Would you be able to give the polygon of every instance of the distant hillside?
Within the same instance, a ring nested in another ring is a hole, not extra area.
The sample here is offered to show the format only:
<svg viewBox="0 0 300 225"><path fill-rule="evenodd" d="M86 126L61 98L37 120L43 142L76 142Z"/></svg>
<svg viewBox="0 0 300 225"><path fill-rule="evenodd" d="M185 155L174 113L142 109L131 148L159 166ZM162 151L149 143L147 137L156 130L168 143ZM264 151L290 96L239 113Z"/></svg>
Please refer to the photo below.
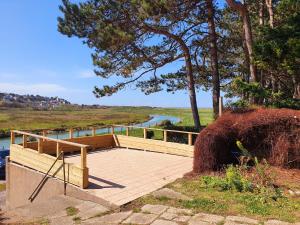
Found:
<svg viewBox="0 0 300 225"><path fill-rule="evenodd" d="M70 105L72 104L68 101L64 99L57 97L46 97L38 95L22 95L11 93L0 93L0 106L11 107L29 107L43 109L49 109L59 107L63 105Z"/></svg>

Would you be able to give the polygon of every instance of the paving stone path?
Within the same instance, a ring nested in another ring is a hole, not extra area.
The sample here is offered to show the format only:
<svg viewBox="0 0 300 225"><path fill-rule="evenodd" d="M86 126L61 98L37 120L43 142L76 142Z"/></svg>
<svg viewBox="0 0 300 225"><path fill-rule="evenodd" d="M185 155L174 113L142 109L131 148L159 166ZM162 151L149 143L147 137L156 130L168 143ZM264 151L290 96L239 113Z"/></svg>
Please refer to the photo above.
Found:
<svg viewBox="0 0 300 225"><path fill-rule="evenodd" d="M148 204L143 206L138 212L128 211L120 212L114 211L114 212L100 205L88 201L84 201L64 196L61 196L50 200L46 203L33 204L32 206L21 207L16 209L12 212L8 212L4 215L8 218L13 218L13 220L1 221L5 224L24 224L19 222L38 221L43 221L43 225L49 224L52 225L69 225L73 224L92 225L174 225L254 225L262 224L267 225L292 225L289 223L277 220L259 221L251 218L240 216L224 216L205 213L195 213L189 209L183 209L171 207L163 205L152 205ZM73 213L67 212L66 208L73 209ZM300 225L300 222L293 225ZM52 207L55 203L56 207ZM39 224L38 222L33 224Z"/></svg>
<svg viewBox="0 0 300 225"><path fill-rule="evenodd" d="M147 204L142 207L140 212L131 212L133 211L112 213L111 214L98 217L94 217L94 218L90 220L82 221L81 224L108 224L113 225L117 224L128 225L191 225L216 225L220 224L233 225L256 225L264 223L266 225L290 225L290 223L285 222L276 220L260 221L246 217L240 216L230 216L224 217L224 216L205 213L200 213L194 214L192 210L186 209L175 208L162 205L153 205ZM300 225L298 222L297 225Z"/></svg>

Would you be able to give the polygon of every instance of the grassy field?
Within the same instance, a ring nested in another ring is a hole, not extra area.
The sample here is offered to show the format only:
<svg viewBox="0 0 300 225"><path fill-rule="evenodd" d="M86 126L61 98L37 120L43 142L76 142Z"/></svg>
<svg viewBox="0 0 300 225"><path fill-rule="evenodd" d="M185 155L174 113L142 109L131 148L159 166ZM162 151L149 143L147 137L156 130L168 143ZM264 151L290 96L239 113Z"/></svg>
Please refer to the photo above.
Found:
<svg viewBox="0 0 300 225"><path fill-rule="evenodd" d="M22 109L0 108L0 130L7 131L11 129L29 130L61 128L78 127L86 127L96 125L125 124L141 122L149 119L149 115L153 114L168 115L179 117L182 121L179 125L193 125L191 110L190 109L168 108L135 107L105 107L107 108L95 109L64 108L46 111L47 110L42 111L30 109ZM212 109L200 109L200 114L202 125L206 125L213 121L212 113Z"/></svg>
<svg viewBox="0 0 300 225"><path fill-rule="evenodd" d="M154 204L171 206L181 208L191 209L195 213L205 212L227 216L228 215L242 215L262 221L269 219L277 219L289 222L295 222L300 220L300 198L296 196L291 196L288 192L289 188L286 188L280 185L280 190L277 194L264 187L260 190L246 191L239 191L232 189L224 190L217 185L220 179L216 176L200 176L196 177L179 179L173 183L166 186L191 198L191 200L178 200L165 197L155 197L150 194L140 198L127 205L124 209L131 209L138 212L142 206L146 204ZM296 179L293 179L296 190L300 188L299 184ZM203 182L209 180L209 185Z"/></svg>

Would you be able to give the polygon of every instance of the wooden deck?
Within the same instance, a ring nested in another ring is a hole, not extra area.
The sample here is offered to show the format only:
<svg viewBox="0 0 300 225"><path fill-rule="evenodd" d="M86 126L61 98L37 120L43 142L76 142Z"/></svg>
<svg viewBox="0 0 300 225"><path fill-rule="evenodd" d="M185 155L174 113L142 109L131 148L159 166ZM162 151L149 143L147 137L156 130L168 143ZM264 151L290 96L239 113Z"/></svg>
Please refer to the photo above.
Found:
<svg viewBox="0 0 300 225"><path fill-rule="evenodd" d="M30 133L22 131L11 131L10 160L16 163L47 174L74 185L80 187L85 194L91 194L115 205L122 205L151 192L158 189L182 176L186 173L192 170L193 144L193 135L197 135L197 133L181 131L174 131L151 128L134 128L137 129L143 129L143 137L134 137L130 136L130 132L131 126L125 126L126 130L125 135L120 132L115 132L114 127L111 127L111 134L97 135L95 126L92 129L92 136L73 138L73 129L70 129L70 134L68 139L60 140L47 137L45 131L40 135ZM169 132L174 132L181 133L186 136L188 140L186 144L170 142L167 137ZM155 140L147 138L147 131L155 129L163 133L163 140ZM22 144L15 144L15 135L22 135L23 139Z"/></svg>
<svg viewBox="0 0 300 225"><path fill-rule="evenodd" d="M89 187L83 191L88 192L116 205L122 205L158 189L182 176L186 173L192 170L192 158L174 155L153 152L129 149L121 148L114 148L114 149L92 152L87 155L87 166L89 169ZM80 162L80 155L77 155L66 158L67 162L76 164Z"/></svg>

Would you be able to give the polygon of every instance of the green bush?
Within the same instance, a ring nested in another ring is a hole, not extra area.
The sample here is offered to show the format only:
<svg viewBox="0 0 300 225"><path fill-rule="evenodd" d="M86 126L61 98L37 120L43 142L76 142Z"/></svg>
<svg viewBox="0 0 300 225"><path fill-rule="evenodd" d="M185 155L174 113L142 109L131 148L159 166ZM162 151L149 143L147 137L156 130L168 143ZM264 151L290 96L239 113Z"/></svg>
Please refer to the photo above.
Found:
<svg viewBox="0 0 300 225"><path fill-rule="evenodd" d="M231 189L236 190L240 192L245 192L249 191L251 192L253 191L253 187L252 183L242 176L241 172L238 166L236 166L230 165L226 170L226 178L227 184L230 190Z"/></svg>
<svg viewBox="0 0 300 225"><path fill-rule="evenodd" d="M253 189L254 185L248 180L244 177L242 175L240 171L239 167L238 167L231 165L226 169L226 174L224 178L220 177L210 176L204 176L200 179L202 179L202 184L203 184L207 187L215 188L219 188L221 191L234 190L238 191L239 192L253 192Z"/></svg>

